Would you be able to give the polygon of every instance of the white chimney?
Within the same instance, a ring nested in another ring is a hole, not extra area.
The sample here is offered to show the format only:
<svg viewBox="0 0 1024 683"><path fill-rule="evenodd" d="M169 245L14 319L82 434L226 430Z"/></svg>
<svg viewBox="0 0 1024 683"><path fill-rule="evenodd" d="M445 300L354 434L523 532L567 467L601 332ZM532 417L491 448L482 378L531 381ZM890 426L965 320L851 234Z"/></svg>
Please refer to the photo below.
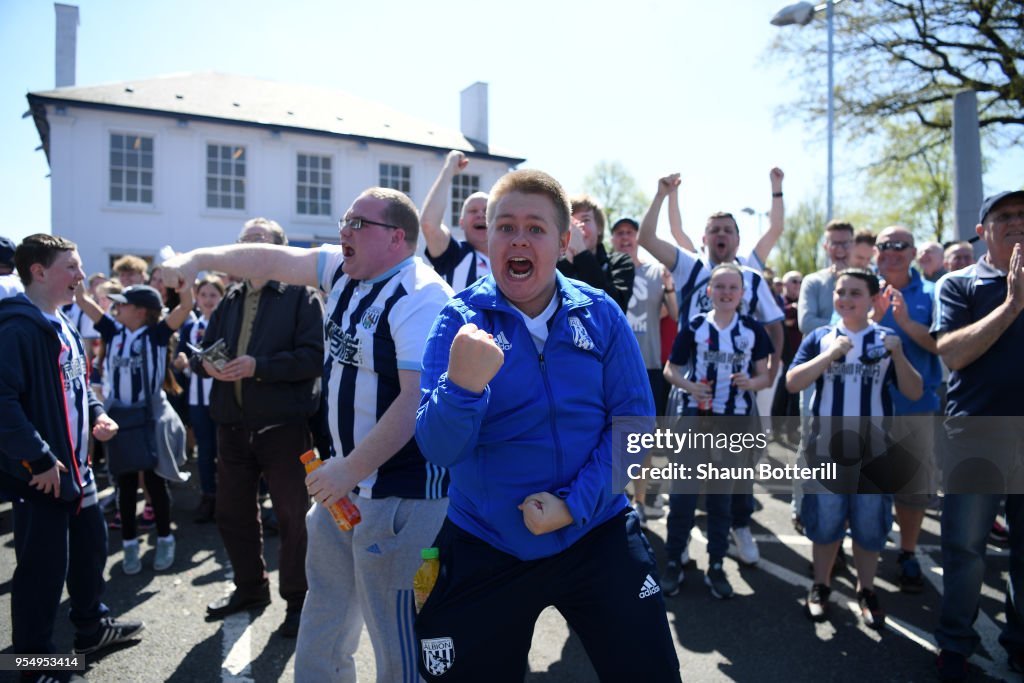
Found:
<svg viewBox="0 0 1024 683"><path fill-rule="evenodd" d="M488 85L483 82L477 82L461 91L461 132L466 138L484 145L488 145Z"/></svg>
<svg viewBox="0 0 1024 683"><path fill-rule="evenodd" d="M79 23L79 10L77 6L55 3L56 19L55 87L75 86L77 30Z"/></svg>

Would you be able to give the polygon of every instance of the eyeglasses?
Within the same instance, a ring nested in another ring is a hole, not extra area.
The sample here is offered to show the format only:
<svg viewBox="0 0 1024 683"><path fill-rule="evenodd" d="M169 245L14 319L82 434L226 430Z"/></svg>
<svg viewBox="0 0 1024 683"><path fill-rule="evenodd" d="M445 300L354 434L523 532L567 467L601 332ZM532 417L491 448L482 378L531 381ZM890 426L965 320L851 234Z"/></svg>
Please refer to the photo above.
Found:
<svg viewBox="0 0 1024 683"><path fill-rule="evenodd" d="M879 242L875 245L879 251L887 251L892 250L899 251L903 251L913 246L909 242L898 240L891 240L884 242Z"/></svg>
<svg viewBox="0 0 1024 683"><path fill-rule="evenodd" d="M829 240L828 244L831 247L846 249L849 249L852 243L851 241L835 241Z"/></svg>
<svg viewBox="0 0 1024 683"><path fill-rule="evenodd" d="M351 217L349 218L343 218L339 220L339 230L343 230L347 228L353 231L357 231L361 230L367 225L375 225L391 229L401 229L399 226L385 223L378 222L359 217Z"/></svg>
<svg viewBox="0 0 1024 683"><path fill-rule="evenodd" d="M1005 224L1010 222L1015 219L1018 220L1024 220L1024 210L1015 212L999 213L992 217L992 222L996 224Z"/></svg>

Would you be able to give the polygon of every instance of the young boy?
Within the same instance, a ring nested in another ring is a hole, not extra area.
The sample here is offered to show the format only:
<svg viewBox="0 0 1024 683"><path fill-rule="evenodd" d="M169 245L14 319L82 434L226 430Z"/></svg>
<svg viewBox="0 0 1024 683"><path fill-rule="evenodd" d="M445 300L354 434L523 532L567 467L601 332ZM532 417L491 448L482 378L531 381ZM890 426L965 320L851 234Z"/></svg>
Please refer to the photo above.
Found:
<svg viewBox="0 0 1024 683"><path fill-rule="evenodd" d="M743 273L739 266L731 263L718 265L712 270L707 289L713 310L696 316L678 334L664 372L665 378L673 387L670 405L681 405L682 416L750 416L755 392L771 385L767 365L773 347L763 326L752 318L738 313L744 292ZM667 597L677 594L683 578L683 568L688 558L687 544L693 524L697 493L673 493L670 498L666 552L668 560L662 587ZM715 598L724 599L732 597L733 591L721 565L728 548L728 537L732 519L730 491L723 495L707 494L709 564L704 580Z"/></svg>
<svg viewBox="0 0 1024 683"><path fill-rule="evenodd" d="M922 378L905 357L898 334L891 330L870 322L868 316L880 291L878 278L867 270L851 268L838 273L833 294L834 307L841 320L839 324L817 328L804 339L786 376L788 390L795 393L814 384L811 411L812 417L888 416L893 414L888 385L894 383L899 391L910 400L917 400L923 393ZM853 538L853 555L858 577L858 600L863 618L868 626L878 629L884 625L885 617L873 587L878 557L892 523L892 495L882 494L823 493L804 495L800 512L806 534L813 542L814 583L808 595L806 613L813 621L824 621L827 617L831 568L848 524ZM808 442L808 454L820 451L816 419Z"/></svg>
<svg viewBox="0 0 1024 683"><path fill-rule="evenodd" d="M440 549L440 576L414 625L422 650L420 673L429 681L523 681L536 619L549 604L557 607L581 639L601 680L679 681L678 663L656 577L654 556L624 495L612 489L612 417L652 415L651 393L637 390L647 377L639 347L619 306L600 290L561 276L555 266L569 239L570 208L564 190L552 177L533 169L507 173L492 189L487 209L488 250L492 272L452 298L436 319L424 354L416 438L428 462L451 469L450 506L434 545Z"/></svg>

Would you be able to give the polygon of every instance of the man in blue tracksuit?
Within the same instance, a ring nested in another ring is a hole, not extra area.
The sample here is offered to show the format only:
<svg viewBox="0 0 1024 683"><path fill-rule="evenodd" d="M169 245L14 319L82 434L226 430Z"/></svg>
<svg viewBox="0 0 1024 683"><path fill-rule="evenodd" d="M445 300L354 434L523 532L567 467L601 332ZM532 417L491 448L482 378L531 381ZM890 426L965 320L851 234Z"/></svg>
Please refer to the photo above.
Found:
<svg viewBox="0 0 1024 683"><path fill-rule="evenodd" d="M59 652L52 640L54 623L66 580L71 605L70 616L76 628L74 653L89 654L136 636L143 624L113 621L101 600L107 548L106 526L98 506L96 485L88 459L89 433L104 442L117 433L117 426L105 413L89 388L86 352L77 330L59 309L70 302L85 276L73 242L55 236L39 234L27 237L16 250L15 263L26 292L0 301L0 359L0 488L0 497L13 500L15 553L17 561L12 583L12 641L16 654L45 654ZM69 672L44 672L35 676L57 681Z"/></svg>
<svg viewBox="0 0 1024 683"><path fill-rule="evenodd" d="M526 170L506 174L491 190L487 216L492 273L453 298L435 321L424 355L416 438L427 460L451 469L449 514L434 544L440 549L440 577L416 622L421 674L431 681L523 680L535 621L544 607L555 605L578 634L602 680L679 680L678 663L668 626L652 553L622 492L612 489L612 417L653 415L644 362L630 328L619 307L601 291L556 274L555 266L568 241L569 203L561 185L542 172Z"/></svg>

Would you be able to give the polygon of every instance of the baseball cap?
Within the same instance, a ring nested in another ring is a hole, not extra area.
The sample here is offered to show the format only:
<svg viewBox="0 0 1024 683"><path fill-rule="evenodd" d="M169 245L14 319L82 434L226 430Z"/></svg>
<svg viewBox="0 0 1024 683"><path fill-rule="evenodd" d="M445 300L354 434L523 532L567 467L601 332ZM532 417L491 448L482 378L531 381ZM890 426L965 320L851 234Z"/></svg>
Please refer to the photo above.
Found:
<svg viewBox="0 0 1024 683"><path fill-rule="evenodd" d="M632 227L635 231L639 232L639 224L634 219L630 218L621 218L615 222L611 229L613 233L616 229L616 228L623 224L626 224Z"/></svg>
<svg viewBox="0 0 1024 683"><path fill-rule="evenodd" d="M108 294L109 298L113 301L122 304L129 304L149 309L160 310L163 308L163 301L158 291L152 287L145 285L134 285L129 287L119 294Z"/></svg>
<svg viewBox="0 0 1024 683"><path fill-rule="evenodd" d="M12 268L15 266L14 258L16 247L15 241L7 237L0 236L0 264L5 264Z"/></svg>
<svg viewBox="0 0 1024 683"><path fill-rule="evenodd" d="M985 199L981 206L979 213L979 224L983 224L987 216L997 204L1010 197L1024 198L1024 190L1016 191L1005 191L989 197Z"/></svg>

